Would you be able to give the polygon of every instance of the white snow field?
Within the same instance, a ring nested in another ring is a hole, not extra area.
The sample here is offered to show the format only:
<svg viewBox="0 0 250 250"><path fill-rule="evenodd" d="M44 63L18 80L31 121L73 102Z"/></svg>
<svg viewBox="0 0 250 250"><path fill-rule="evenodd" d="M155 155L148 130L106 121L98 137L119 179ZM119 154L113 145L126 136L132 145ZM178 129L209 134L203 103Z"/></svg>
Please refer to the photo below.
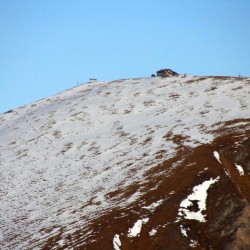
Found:
<svg viewBox="0 0 250 250"><path fill-rule="evenodd" d="M180 76L176 77L160 78L143 78L93 83L79 86L51 97L0 115L0 177L1 181L0 192L0 249L39 249L44 246L44 242L52 236L60 235L59 248L67 241L67 236L79 229L86 229L88 224L97 217L116 207L126 207L141 196L142 192L138 190L127 199L116 197L111 199L107 194L118 189L125 189L132 184L145 181L144 172L174 156L177 145L171 140L172 136L180 134L186 138L185 145L192 147L205 143L210 143L213 139L210 127L218 128L222 122L249 116L250 104L249 98L250 88L250 81L246 79L229 78L222 80L211 77ZM83 234L80 242L75 242L75 246L83 244L92 231ZM117 237L114 243L119 250L119 238Z"/></svg>

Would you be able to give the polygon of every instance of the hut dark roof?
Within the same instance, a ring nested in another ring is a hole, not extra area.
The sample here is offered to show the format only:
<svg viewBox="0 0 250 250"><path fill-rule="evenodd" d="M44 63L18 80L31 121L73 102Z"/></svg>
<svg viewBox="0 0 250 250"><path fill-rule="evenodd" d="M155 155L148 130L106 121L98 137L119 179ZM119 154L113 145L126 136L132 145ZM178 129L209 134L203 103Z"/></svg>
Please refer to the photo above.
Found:
<svg viewBox="0 0 250 250"><path fill-rule="evenodd" d="M175 76L179 74L174 71L170 69L162 69L157 71L157 76Z"/></svg>

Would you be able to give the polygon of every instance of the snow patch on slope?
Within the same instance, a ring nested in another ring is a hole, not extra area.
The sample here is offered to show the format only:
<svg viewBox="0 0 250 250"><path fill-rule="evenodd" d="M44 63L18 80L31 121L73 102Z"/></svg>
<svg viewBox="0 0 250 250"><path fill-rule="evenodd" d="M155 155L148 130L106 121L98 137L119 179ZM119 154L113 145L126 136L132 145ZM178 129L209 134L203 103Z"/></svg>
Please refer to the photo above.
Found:
<svg viewBox="0 0 250 250"><path fill-rule="evenodd" d="M236 167L240 175L243 176L244 174L244 170L241 165L237 164L235 164Z"/></svg>
<svg viewBox="0 0 250 250"><path fill-rule="evenodd" d="M139 220L135 222L134 226L130 229L129 228L128 237L135 237L139 236L139 235L141 231L142 225L148 222L149 218L145 218L143 219L139 219Z"/></svg>
<svg viewBox="0 0 250 250"><path fill-rule="evenodd" d="M187 229L182 226L184 225L180 225L181 232L184 237L188 237L187 233Z"/></svg>
<svg viewBox="0 0 250 250"><path fill-rule="evenodd" d="M219 153L216 151L214 151L214 156L221 165L220 157Z"/></svg>
<svg viewBox="0 0 250 250"><path fill-rule="evenodd" d="M157 230L156 229L152 229L149 233L149 236L154 236L157 232Z"/></svg>
<svg viewBox="0 0 250 250"><path fill-rule="evenodd" d="M203 213L206 209L206 205L207 191L210 187L212 185L219 180L219 177L215 178L217 179L212 179L205 181L201 184L194 187L193 190L192 194L191 194L185 199L180 203L179 213L178 214L179 218L178 221L180 218L192 220L196 220L201 222L205 222L207 220L206 219ZM190 208L196 203L198 206L198 211L190 211Z"/></svg>
<svg viewBox="0 0 250 250"><path fill-rule="evenodd" d="M159 206L163 203L164 200L161 199L161 200L154 202L150 205L148 206L143 206L142 208L146 209L152 212Z"/></svg>
<svg viewBox="0 0 250 250"><path fill-rule="evenodd" d="M121 245L120 236L117 234L116 233L113 239L113 244L114 250L121 250L120 246L121 248Z"/></svg>

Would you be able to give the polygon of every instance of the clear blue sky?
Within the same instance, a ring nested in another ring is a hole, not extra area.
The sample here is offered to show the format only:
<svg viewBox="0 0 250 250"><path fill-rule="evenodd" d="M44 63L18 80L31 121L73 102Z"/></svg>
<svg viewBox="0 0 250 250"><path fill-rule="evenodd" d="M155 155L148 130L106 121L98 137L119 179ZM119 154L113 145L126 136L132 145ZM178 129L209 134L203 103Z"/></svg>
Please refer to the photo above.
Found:
<svg viewBox="0 0 250 250"><path fill-rule="evenodd" d="M186 73L196 75L217 75L250 76L250 0L104 0L0 0L0 113L7 111L68 89L91 78L103 80L149 76L160 68L170 68L180 73Z"/></svg>

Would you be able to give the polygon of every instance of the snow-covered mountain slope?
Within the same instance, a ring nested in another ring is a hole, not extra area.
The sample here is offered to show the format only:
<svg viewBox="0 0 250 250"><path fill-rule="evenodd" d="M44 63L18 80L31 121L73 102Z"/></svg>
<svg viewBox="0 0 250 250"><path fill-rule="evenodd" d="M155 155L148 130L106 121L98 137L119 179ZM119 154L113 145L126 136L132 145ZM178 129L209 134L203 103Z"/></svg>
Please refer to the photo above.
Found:
<svg viewBox="0 0 250 250"><path fill-rule="evenodd" d="M250 127L250 79L246 78L177 76L165 78L144 78L93 83L79 86L57 95L0 115L0 176L1 180L0 195L0 249L190 249L222 249L227 246L223 242L226 238L231 248L241 244L250 246L250 240L241 232L237 232L237 225L225 225L220 240L210 241L226 222L243 220L249 217L248 195L250 166L248 155L248 142ZM216 205L209 210L209 203L218 198ZM204 229L209 236L204 238ZM232 198L226 198L228 191ZM239 154L239 149L246 154ZM250 230L246 223L245 230Z"/></svg>

